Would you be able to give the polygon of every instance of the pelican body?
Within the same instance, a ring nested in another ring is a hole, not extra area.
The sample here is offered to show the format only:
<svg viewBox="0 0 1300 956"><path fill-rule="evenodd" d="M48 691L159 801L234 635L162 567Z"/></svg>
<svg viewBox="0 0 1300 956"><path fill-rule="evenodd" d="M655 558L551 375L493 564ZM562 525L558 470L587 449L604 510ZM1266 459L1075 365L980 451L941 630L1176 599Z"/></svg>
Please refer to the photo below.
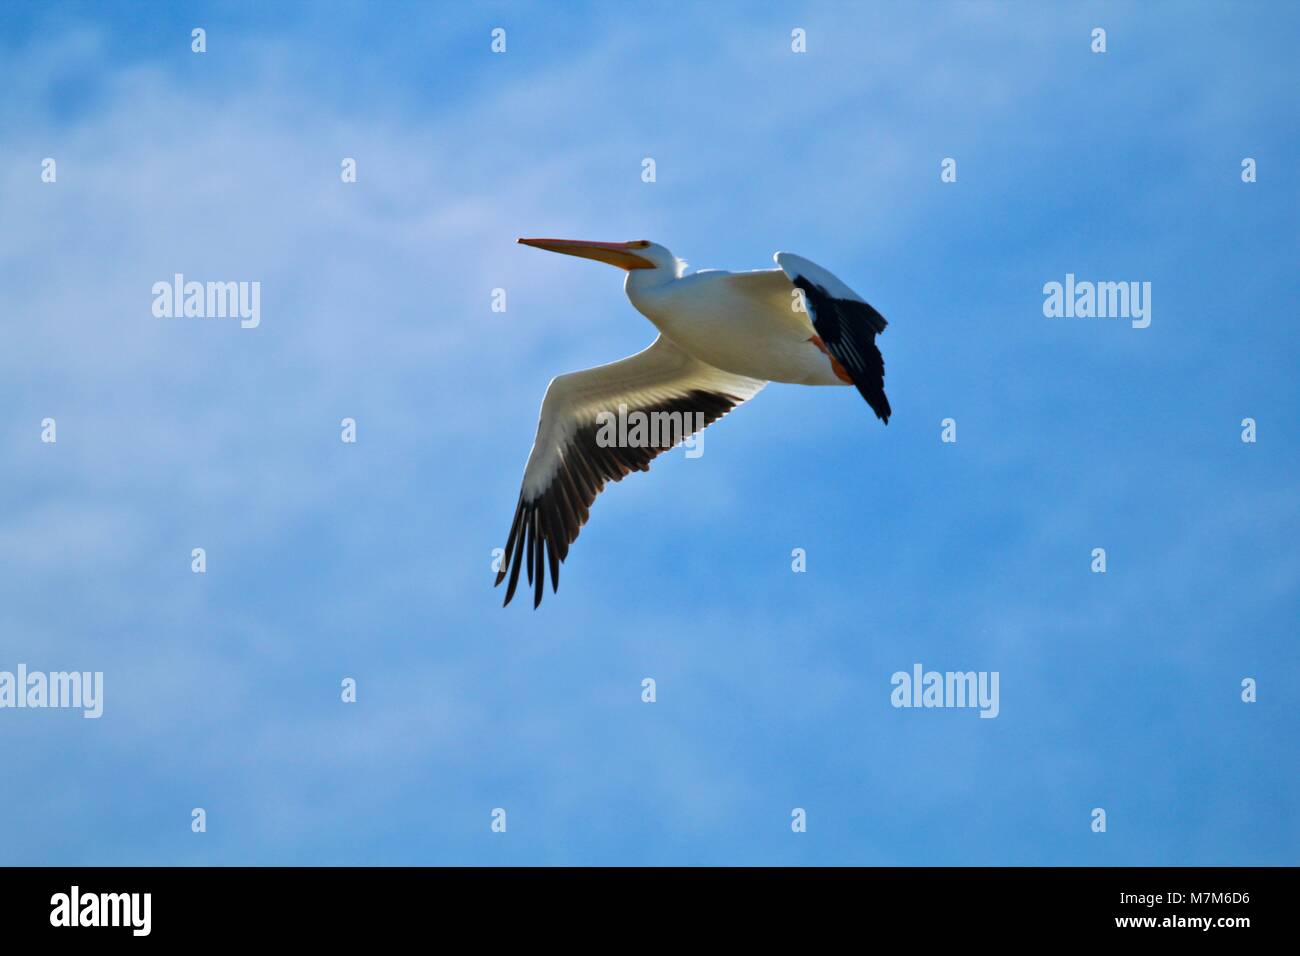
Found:
<svg viewBox="0 0 1300 956"><path fill-rule="evenodd" d="M631 302L661 333L647 349L621 361L556 377L548 386L534 443L496 584L508 580L505 603L512 599L523 567L534 590L534 608L541 603L548 566L554 591L558 588L559 567L588 516L590 506L607 481L617 481L630 472L648 470L650 461L685 436L675 433L669 439L653 430L653 439L633 445L608 442L607 417L631 409L650 415L682 416L691 435L755 395L770 381L803 385L854 386L886 425L892 411L883 388L884 366L875 338L888 325L882 315L830 272L799 256L779 251L774 258L779 268L736 273L708 269L684 276L682 265L666 247L644 240L618 243L549 239L519 239L525 245L604 262L626 269L625 292Z"/></svg>

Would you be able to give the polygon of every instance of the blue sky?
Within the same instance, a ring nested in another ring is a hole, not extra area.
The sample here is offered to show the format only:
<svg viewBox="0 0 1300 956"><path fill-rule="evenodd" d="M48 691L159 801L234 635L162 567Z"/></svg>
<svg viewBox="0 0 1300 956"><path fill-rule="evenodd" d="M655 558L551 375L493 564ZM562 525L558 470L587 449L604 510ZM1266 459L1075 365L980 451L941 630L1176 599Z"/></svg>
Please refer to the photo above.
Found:
<svg viewBox="0 0 1300 956"><path fill-rule="evenodd" d="M0 669L103 670L104 717L54 710L0 710L2 862L114 864L1295 864L1300 501L1297 386L1297 12L1286 4L1059 4L565 5L203 5L7 4L0 14L0 454ZM765 268L778 248L822 262L891 320L881 341L894 417L884 429L852 390L775 386L707 432L702 458L673 453L603 494L565 566L563 588L537 612L492 590L491 549L502 546L549 377L632 354L654 334L624 299L616 270L513 245L518 235L658 240L698 268ZM262 282L261 327L153 317L150 286L174 275ZM890 676L914 665L1000 673L1000 715L890 707ZM1044 317L1042 287L1065 276L1152 283L1152 323ZM342 157L358 159L358 183L340 183ZM359 422L355 446L338 440L343 416ZM191 548L207 549L207 574L190 573ZM358 703L339 702L344 676L358 680ZM208 53L190 52L192 27L207 29ZM42 158L57 159L58 183L40 182ZM958 182L940 183L942 158L957 159ZM1258 680L1258 703L1240 701L1242 678ZM207 833L190 832L191 808L207 810ZM57 419L57 444L39 441L43 418ZM792 28L807 30L807 54L790 52ZM1094 547L1107 549L1107 573L1089 572ZM508 811L507 833L489 832L494 807ZM1240 441L1242 418L1257 419L1258 442ZM808 832L791 833L793 807L807 809ZM1241 158L1257 160L1258 182L1241 182ZM808 572L791 573L791 549L806 549ZM504 56L488 49L496 26L508 30ZM1106 808L1107 833L1090 831L1092 808ZM641 702L642 678L657 680L658 702ZM495 287L508 290L508 312L489 310ZM1096 26L1107 29L1107 53L1089 50Z"/></svg>

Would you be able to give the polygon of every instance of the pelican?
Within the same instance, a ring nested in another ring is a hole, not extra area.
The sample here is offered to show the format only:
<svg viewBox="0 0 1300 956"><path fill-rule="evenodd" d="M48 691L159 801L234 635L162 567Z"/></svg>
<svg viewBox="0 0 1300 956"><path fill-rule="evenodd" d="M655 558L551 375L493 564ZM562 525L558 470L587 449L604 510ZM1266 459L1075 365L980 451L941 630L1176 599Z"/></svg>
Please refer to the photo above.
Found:
<svg viewBox="0 0 1300 956"><path fill-rule="evenodd" d="M539 424L496 581L498 586L508 578L504 605L513 599L523 567L534 590L534 609L541 604L548 565L553 591L558 588L559 568L588 517L590 506L607 481L618 481L633 471L647 471L651 460L754 396L770 381L804 385L855 386L877 417L887 424L892 411L883 387L883 359L874 339L888 324L878 311L828 271L797 255L780 251L773 256L778 268L741 272L701 270L685 276L685 265L663 246L649 241L600 242L520 237L520 244L615 265L627 272L623 289L634 307L660 332L649 348L617 362L559 376L550 381L542 403ZM612 416L631 411L687 424L651 433L635 442L610 441Z"/></svg>

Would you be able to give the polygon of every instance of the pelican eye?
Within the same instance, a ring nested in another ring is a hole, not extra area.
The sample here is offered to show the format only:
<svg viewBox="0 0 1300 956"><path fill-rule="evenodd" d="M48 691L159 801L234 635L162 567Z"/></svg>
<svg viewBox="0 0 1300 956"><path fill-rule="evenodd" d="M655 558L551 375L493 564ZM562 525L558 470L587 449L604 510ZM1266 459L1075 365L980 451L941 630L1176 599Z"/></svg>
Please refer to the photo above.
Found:
<svg viewBox="0 0 1300 956"><path fill-rule="evenodd" d="M628 244L630 248L639 249L647 248L652 244L646 240L640 240L638 241L633 241Z"/></svg>

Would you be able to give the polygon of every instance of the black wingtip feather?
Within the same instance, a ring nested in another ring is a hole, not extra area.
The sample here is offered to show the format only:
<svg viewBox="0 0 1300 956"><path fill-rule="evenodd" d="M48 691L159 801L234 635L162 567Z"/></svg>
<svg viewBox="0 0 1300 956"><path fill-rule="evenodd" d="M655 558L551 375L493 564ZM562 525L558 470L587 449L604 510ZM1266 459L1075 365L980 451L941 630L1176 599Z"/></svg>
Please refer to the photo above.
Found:
<svg viewBox="0 0 1300 956"><path fill-rule="evenodd" d="M867 303L852 299L839 299L830 295L825 288L801 276L794 280L794 285L803 291L816 332L828 351L839 361L868 405L886 426L893 411L884 390L884 360L874 339L889 324L879 312Z"/></svg>
<svg viewBox="0 0 1300 956"><path fill-rule="evenodd" d="M544 555L546 538L542 511L536 508L533 513L535 525L533 559L535 572L535 580L530 578L534 586L534 610L539 606L544 593L545 577Z"/></svg>
<svg viewBox="0 0 1300 956"><path fill-rule="evenodd" d="M508 543L505 555L503 559L503 570L508 563L511 567L509 580L503 606L508 606L514 595L518 584L524 547L520 537L512 535ZM516 522L520 527L521 536L525 522L526 508L521 495L516 514Z"/></svg>

